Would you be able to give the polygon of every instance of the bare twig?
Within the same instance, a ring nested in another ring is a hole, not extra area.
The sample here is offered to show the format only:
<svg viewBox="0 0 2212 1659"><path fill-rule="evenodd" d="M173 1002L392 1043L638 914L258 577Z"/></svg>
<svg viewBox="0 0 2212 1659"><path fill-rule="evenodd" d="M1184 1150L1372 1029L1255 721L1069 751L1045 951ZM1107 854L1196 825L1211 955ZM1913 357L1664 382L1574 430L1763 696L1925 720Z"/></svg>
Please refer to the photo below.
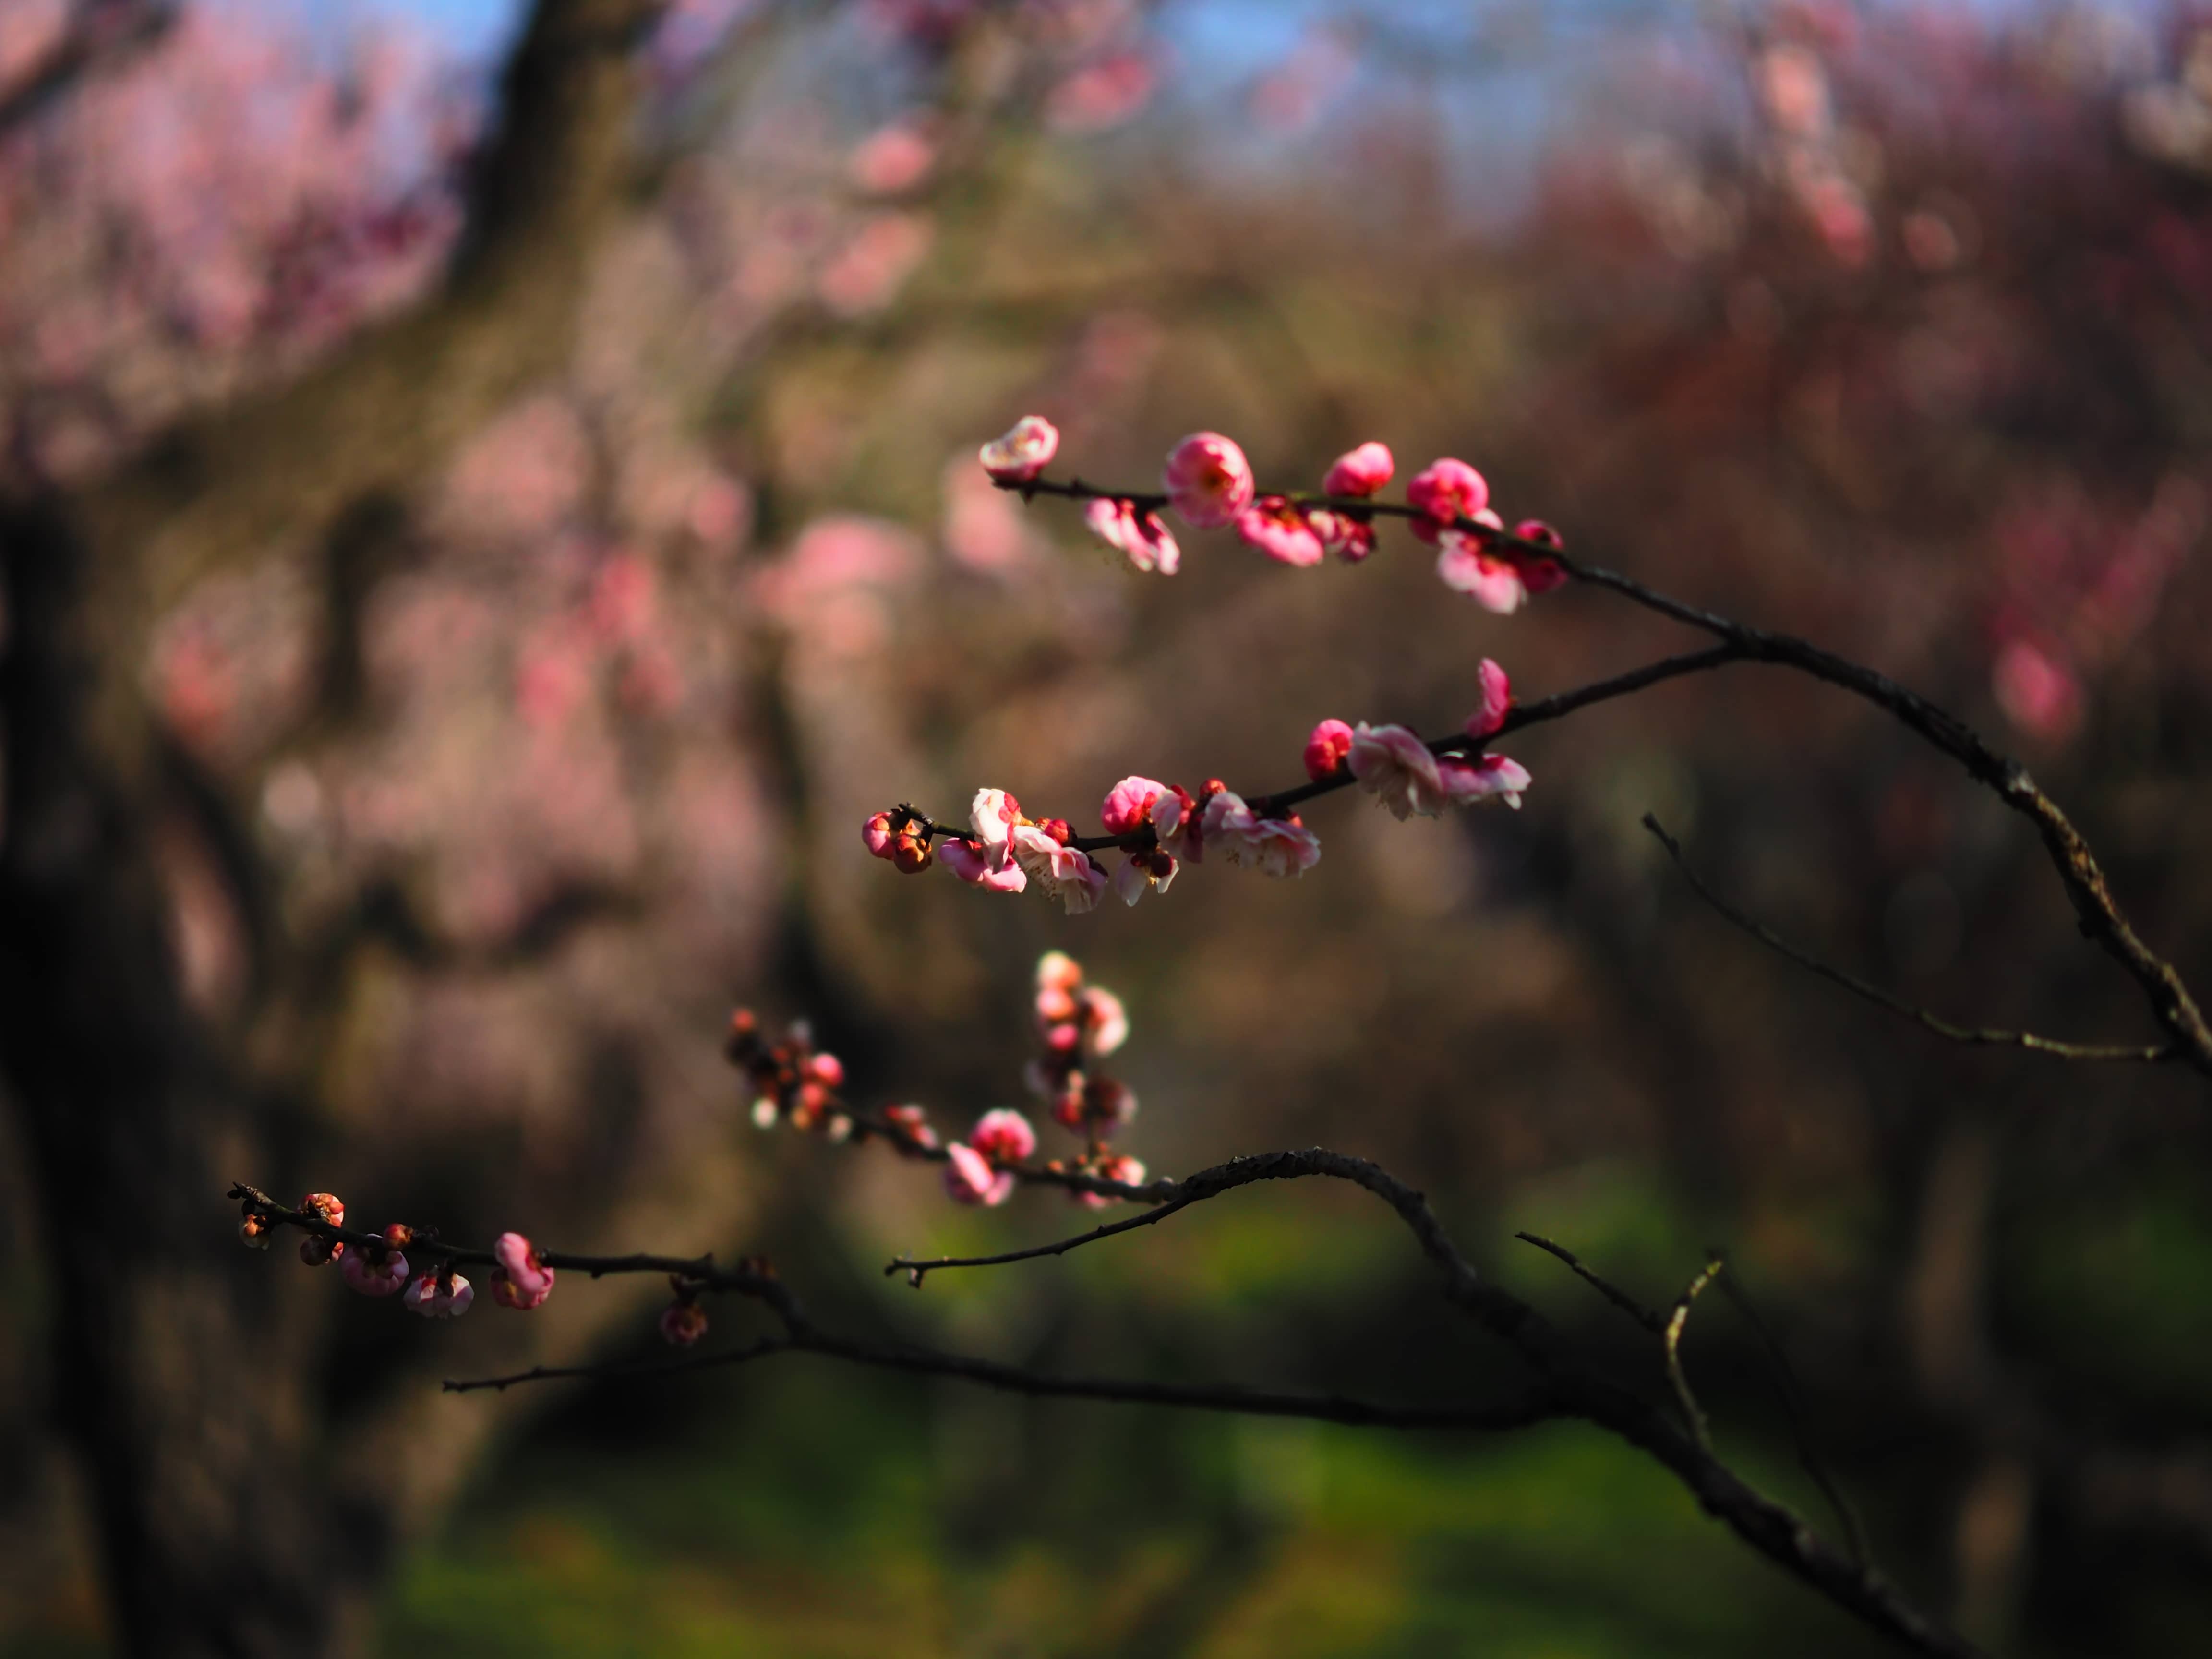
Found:
<svg viewBox="0 0 2212 1659"><path fill-rule="evenodd" d="M1656 1335L1664 1334L1666 1319L1595 1273L1571 1250L1542 1236L1522 1231L1514 1237L1556 1257L1645 1330Z"/></svg>
<svg viewBox="0 0 2212 1659"><path fill-rule="evenodd" d="M1796 947L1719 896L1690 866L1680 844L1650 813L1644 814L1642 825L1660 842L1697 896L1727 921L1784 957L1860 997L1949 1040L1975 1046L2009 1046L2071 1060L2160 1063L2185 1057L2178 1045L2109 1045L2075 1043L2027 1032L1960 1026L1899 998L1876 986Z"/></svg>
<svg viewBox="0 0 2212 1659"><path fill-rule="evenodd" d="M1722 1271L1724 1264L1720 1254L1714 1251L1704 1269L1690 1282L1674 1304L1667 1321L1662 1334L1668 1376L1692 1433L1700 1450L1711 1455L1710 1426L1689 1386L1680 1358L1680 1343L1693 1302Z"/></svg>
<svg viewBox="0 0 2212 1659"><path fill-rule="evenodd" d="M1082 1245L1159 1222L1199 1200L1196 1196L1185 1196L1164 1204L1144 1214L1110 1224L1048 1244L987 1256L971 1257L945 1257L924 1260L899 1256L886 1264L883 1273L887 1276L904 1270L913 1288L922 1288L926 1273L939 1269L996 1266L1065 1254Z"/></svg>

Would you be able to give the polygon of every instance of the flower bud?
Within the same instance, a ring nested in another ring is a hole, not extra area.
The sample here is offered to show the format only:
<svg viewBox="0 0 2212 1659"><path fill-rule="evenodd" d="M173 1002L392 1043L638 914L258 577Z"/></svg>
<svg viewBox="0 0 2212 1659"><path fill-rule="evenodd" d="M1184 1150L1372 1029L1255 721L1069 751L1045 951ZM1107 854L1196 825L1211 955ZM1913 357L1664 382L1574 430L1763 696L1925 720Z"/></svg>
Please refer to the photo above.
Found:
<svg viewBox="0 0 2212 1659"><path fill-rule="evenodd" d="M695 1302L678 1300L664 1310L659 1318L659 1328L664 1340L672 1346L684 1347L694 1346L707 1332L709 1324L704 1310Z"/></svg>

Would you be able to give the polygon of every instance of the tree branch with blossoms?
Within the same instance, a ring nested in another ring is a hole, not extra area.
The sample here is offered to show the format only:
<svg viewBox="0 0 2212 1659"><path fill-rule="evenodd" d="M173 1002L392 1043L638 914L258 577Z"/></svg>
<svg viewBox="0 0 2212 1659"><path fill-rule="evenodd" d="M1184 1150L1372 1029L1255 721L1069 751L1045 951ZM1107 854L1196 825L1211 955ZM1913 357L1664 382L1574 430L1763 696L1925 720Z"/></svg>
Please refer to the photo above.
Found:
<svg viewBox="0 0 2212 1659"><path fill-rule="evenodd" d="M962 1139L944 1139L918 1103L861 1106L844 1095L845 1069L801 1022L772 1039L748 1010L732 1016L726 1052L749 1086L751 1120L936 1165L947 1197L964 1206L998 1207L1024 1187L1055 1187L1085 1207L1135 1202L1146 1210L1039 1246L974 1256L896 1255L884 1267L921 1291L932 1273L1016 1267L1162 1225L1190 1207L1264 1182L1320 1178L1350 1182L1390 1206L1436 1273L1444 1298L1512 1355L1527 1380L1499 1399L1413 1405L1217 1384L1060 1376L1005 1362L833 1333L817 1323L768 1261L670 1255L589 1255L541 1249L522 1233L501 1233L489 1249L451 1245L426 1226L349 1231L342 1201L321 1192L288 1209L252 1187L234 1187L244 1242L264 1249L289 1225L309 1266L336 1264L349 1287L430 1318L459 1317L475 1299L463 1267L487 1267L494 1302L524 1313L544 1304L560 1273L665 1275L672 1292L659 1331L678 1354L658 1363L551 1367L447 1382L457 1393L566 1378L655 1375L802 1352L1034 1395L1164 1404L1376 1426L1497 1431L1570 1418L1607 1430L1668 1468L1713 1517L1832 1602L1916 1652L1966 1656L1976 1650L1917 1608L1869 1563L1849 1510L1799 1434L1801 1451L1844 1521L1848 1547L1838 1548L1728 1468L1692 1387L1682 1347L1693 1304L1725 1271L1716 1251L1663 1316L1618 1290L1560 1244L1524 1233L1630 1315L1653 1345L1636 1375L1618 1378L1568 1352L1528 1303L1475 1270L1418 1189L1369 1160L1316 1147L1237 1158L1176 1180L1155 1180L1116 1143L1137 1113L1135 1095L1107 1068L1130 1031L1127 1009L1062 952L1041 958L1032 994L1036 1047L1024 1078L1050 1120L1075 1137L1077 1151L1044 1158L1030 1118L1004 1106L981 1113ZM1170 453L1158 492L1120 491L1042 477L1059 445L1049 422L1030 416L980 453L992 481L1010 491L1081 501L1088 526L1147 574L1175 574L1182 553L1163 509L1198 530L1228 528L1276 562L1308 568L1330 555L1357 563L1376 552L1378 520L1397 519L1431 549L1445 586L1500 615L1574 581L1607 590L1709 635L1711 644L1540 699L1517 702L1504 669L1486 658L1474 670L1474 707L1458 731L1425 740L1400 724L1322 720L1305 740L1302 782L1248 795L1210 777L1196 790L1133 774L1105 793L1095 836L1060 817L1033 818L1003 789L977 789L963 825L944 823L908 803L872 813L862 828L868 850L913 874L941 862L967 884L1011 894L1036 885L1073 913L1092 909L1109 890L1129 904L1170 888L1184 865L1213 860L1288 878L1313 867L1322 848L1298 808L1354 786L1372 793L1401 820L1491 802L1516 809L1534 783L1526 768L1489 745L1522 729L1731 663L1761 662L1804 672L1881 707L2035 824L2084 928L2140 986L2166 1037L2158 1046L2087 1045L1951 1024L1789 945L1691 877L1678 845L1647 819L1703 898L1771 948L1944 1036L2085 1060L2183 1060L2212 1075L2212 1033L2174 969L2145 945L2119 908L2087 843L2022 769L1942 709L1881 674L1800 640L1728 620L1567 556L1559 532L1533 519L1506 530L1479 471L1446 458L1413 477L1402 504L1378 499L1395 465L1382 443L1364 443L1337 459L1317 493L1259 493L1242 449L1218 433L1193 434ZM759 1304L775 1328L719 1352L703 1350L709 1300L724 1295Z"/></svg>
<svg viewBox="0 0 2212 1659"><path fill-rule="evenodd" d="M1000 1206L1021 1186L1056 1186L1085 1206L1126 1199L1152 1206L1140 1214L1033 1249L977 1257L896 1257L885 1267L920 1289L931 1272L1005 1266L1057 1255L1160 1224L1194 1206L1263 1182L1316 1178L1345 1181L1372 1194L1395 1213L1437 1274L1443 1297L1514 1355L1526 1377L1492 1399L1420 1403L1144 1378L1071 1376L923 1346L866 1340L823 1328L767 1261L749 1257L725 1268L710 1255L587 1255L543 1249L517 1232L501 1233L489 1249L450 1243L428 1227L397 1223L377 1231L348 1229L337 1196L315 1193L289 1208L250 1185L234 1186L244 1242L266 1249L286 1226L302 1232L300 1255L312 1267L337 1262L348 1287L431 1318L459 1317L475 1300L463 1267L487 1267L495 1303L526 1314L548 1301L559 1273L665 1275L672 1295L658 1327L677 1353L661 1361L544 1367L447 1382L449 1392L495 1391L544 1381L659 1376L805 1353L874 1368L949 1377L1017 1394L1297 1418L1358 1426L1491 1433L1561 1420L1583 1420L1626 1440L1669 1468L1716 1519L1830 1600L1914 1651L1963 1659L1977 1650L1917 1609L1857 1552L1830 1545L1798 1516L1747 1485L1719 1458L1683 1370L1680 1344L1690 1303L1718 1271L1710 1263L1665 1320L1607 1287L1657 1341L1646 1383L1612 1377L1571 1355L1529 1304L1480 1273L1450 1237L1422 1192L1370 1160L1316 1147L1237 1158L1180 1179L1146 1182L1143 1166L1108 1149L1135 1113L1135 1098L1103 1069L1130 1030L1123 1005L1061 952L1048 952L1038 963L1033 1004L1038 1050L1024 1076L1054 1121L1081 1139L1080 1156L1036 1162L1037 1134L1023 1115L1003 1107L982 1113L963 1141L941 1141L922 1106L903 1103L870 1111L844 1097L842 1063L817 1048L803 1021L772 1042L748 1011L732 1017L726 1052L752 1093L751 1118L763 1128L785 1125L852 1146L880 1139L903 1158L938 1164L947 1195L963 1205ZM720 1350L701 1349L709 1325L705 1302L731 1295L765 1309L775 1328ZM1601 1286L1561 1246L1545 1246Z"/></svg>
<svg viewBox="0 0 2212 1659"><path fill-rule="evenodd" d="M1170 452L1158 492L1121 490L1042 476L1059 448L1059 433L1043 416L1028 416L978 453L993 483L1031 501L1042 495L1084 501L1088 526L1144 573L1175 574L1181 548L1159 513L1170 507L1194 529L1233 528L1243 541L1281 564L1310 568L1331 553L1356 564L1376 552L1376 520L1397 519L1436 553L1439 580L1494 614L1509 615L1571 580L1605 590L1717 639L1717 645L1523 707L1515 706L1505 672L1486 658L1477 671L1480 698L1461 732L1424 741L1404 726L1322 721L1305 744L1306 784L1248 799L1212 778L1197 793L1133 775L1115 786L1101 805L1102 835L1079 835L1064 817L1030 818L1004 790L979 789L963 830L904 803L871 816L862 831L870 851L912 874L940 860L964 881L994 891L1021 892L1032 879L1073 914L1093 908L1109 886L1128 903L1168 886L1183 863L1200 861L1210 846L1224 861L1288 877L1318 862L1321 842L1294 810L1309 799L1356 784L1378 795L1400 819L1497 799L1516 809L1532 780L1515 761L1482 750L1485 740L1686 674L1741 661L1789 667L1841 688L1882 709L1948 757L2035 828L2084 932L2137 984L2167 1040L2158 1045L2092 1045L1960 1027L1926 1016L1923 1026L1963 1041L2006 1043L2067 1059L2182 1061L2212 1077L2212 1029L2176 969L2147 945L2121 908L2088 842L2018 761L1995 750L1960 720L1881 673L1794 636L1742 623L1674 599L1621 574L1570 559L1554 527L1530 518L1507 531L1480 472L1456 458L1441 458L1411 479L1402 504L1376 499L1395 471L1389 448L1369 441L1337 459L1317 492L1261 492L1242 447L1219 433L1191 434ZM1919 1016L1875 988L1821 968L1846 988ZM1109 849L1126 855L1111 877L1094 854Z"/></svg>

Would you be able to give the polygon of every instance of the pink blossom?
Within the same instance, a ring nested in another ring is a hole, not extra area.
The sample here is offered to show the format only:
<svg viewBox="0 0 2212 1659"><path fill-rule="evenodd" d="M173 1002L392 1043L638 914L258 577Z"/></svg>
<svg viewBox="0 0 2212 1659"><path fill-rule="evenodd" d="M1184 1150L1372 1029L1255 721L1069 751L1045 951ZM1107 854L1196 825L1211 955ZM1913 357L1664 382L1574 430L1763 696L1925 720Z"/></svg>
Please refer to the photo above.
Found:
<svg viewBox="0 0 2212 1659"><path fill-rule="evenodd" d="M1251 468L1242 449L1231 439L1211 431L1186 435L1168 455L1164 472L1164 486L1175 509L1195 528L1216 528L1232 523L1254 500L1255 486Z"/></svg>
<svg viewBox="0 0 2212 1659"><path fill-rule="evenodd" d="M1529 787L1532 779L1525 769L1506 757L1486 754L1472 759L1458 757L1441 757L1437 763L1440 782L1445 794L1454 804L1468 805L1492 799L1502 799L1510 809L1519 810L1522 793Z"/></svg>
<svg viewBox="0 0 2212 1659"><path fill-rule="evenodd" d="M995 1206L1004 1202L1014 1188L1017 1178L1012 1170L994 1170L986 1158L971 1146L956 1142L947 1147L948 1159L944 1170L944 1186L949 1196L963 1205Z"/></svg>
<svg viewBox="0 0 2212 1659"><path fill-rule="evenodd" d="M1478 669L1481 700L1463 726L1468 735L1478 738L1486 738L1500 729L1512 704L1510 680L1504 670L1492 659L1484 658Z"/></svg>
<svg viewBox="0 0 2212 1659"><path fill-rule="evenodd" d="M1170 792L1169 787L1152 780L1133 775L1117 782L1102 804L1101 821L1108 833L1118 836L1127 834L1149 823L1155 805Z"/></svg>
<svg viewBox="0 0 2212 1659"><path fill-rule="evenodd" d="M1134 905L1148 890L1166 893L1180 866L1172 854L1157 849L1130 854L1113 878L1114 889L1127 905Z"/></svg>
<svg viewBox="0 0 2212 1659"><path fill-rule="evenodd" d="M372 1264L368 1260L370 1250L354 1250L344 1255L340 1261L341 1273L349 1287L365 1295L376 1297L389 1296L404 1289L409 1276L409 1267L404 1255L395 1250L381 1251L382 1261Z"/></svg>
<svg viewBox="0 0 2212 1659"><path fill-rule="evenodd" d="M823 1052L811 1054L805 1062L804 1070L808 1078L825 1088L834 1090L842 1086L845 1079L845 1073L841 1060L834 1054Z"/></svg>
<svg viewBox="0 0 2212 1659"><path fill-rule="evenodd" d="M1319 861L1319 839L1294 818L1285 820L1260 817L1238 795L1224 789L1208 799L1203 817L1204 839L1208 846L1218 846L1231 865L1260 869L1278 878L1300 873Z"/></svg>
<svg viewBox="0 0 2212 1659"><path fill-rule="evenodd" d="M1027 415L999 438L981 447L978 456L987 473L996 483L1016 484L1030 482L1039 475L1056 454L1060 435L1051 422L1041 416Z"/></svg>
<svg viewBox="0 0 2212 1659"><path fill-rule="evenodd" d="M343 1224L346 1209L338 1196L327 1193L312 1193L304 1196L296 1207L305 1215L335 1227ZM311 1267L319 1267L343 1257L347 1249L343 1242L316 1235L302 1239L299 1252L302 1262Z"/></svg>
<svg viewBox="0 0 2212 1659"><path fill-rule="evenodd" d="M891 859L897 833L892 823L892 815L888 811L877 811L866 820L863 827L864 843L873 856L884 859Z"/></svg>
<svg viewBox="0 0 2212 1659"><path fill-rule="evenodd" d="M544 1304L556 1279L555 1270L544 1265L528 1238L512 1231L501 1234L494 1243L493 1253L499 1265L494 1270L491 1280L494 1298L502 1305L522 1310L532 1310Z"/></svg>
<svg viewBox="0 0 2212 1659"><path fill-rule="evenodd" d="M910 1145L927 1150L933 1150L939 1143L934 1130L927 1123L925 1109L919 1104L907 1103L890 1106L884 1109L883 1116Z"/></svg>
<svg viewBox="0 0 2212 1659"><path fill-rule="evenodd" d="M1304 765L1310 779L1319 782L1334 775L1343 765L1352 746L1352 728L1341 720L1329 719L1319 722L1311 732L1304 751Z"/></svg>
<svg viewBox="0 0 2212 1659"><path fill-rule="evenodd" d="M1110 545L1122 551L1139 571L1173 575L1179 569L1180 549L1173 535L1157 513L1147 511L1139 516L1131 501L1095 498L1085 507L1085 519L1089 527Z"/></svg>
<svg viewBox="0 0 2212 1659"><path fill-rule="evenodd" d="M1095 986L1083 989L1079 998L1081 1019L1088 1036L1091 1053L1102 1056L1115 1053L1127 1041L1130 1028L1124 1004L1115 994Z"/></svg>
<svg viewBox="0 0 2212 1659"><path fill-rule="evenodd" d="M1318 507L1307 512L1306 523L1327 550L1335 553L1347 563L1358 563L1371 555L1376 547L1376 535L1373 525L1348 513Z"/></svg>
<svg viewBox="0 0 2212 1659"><path fill-rule="evenodd" d="M1036 1147L1036 1133L1024 1116L1011 1109L1000 1108L985 1113L972 1129L968 1145L993 1164L1017 1164L1034 1154Z"/></svg>
<svg viewBox="0 0 2212 1659"><path fill-rule="evenodd" d="M1395 471L1394 457L1387 447L1371 440L1340 456L1328 469L1322 484L1323 493L1331 496L1371 496L1389 483Z"/></svg>
<svg viewBox="0 0 2212 1659"><path fill-rule="evenodd" d="M465 1313L472 1303L474 1292L469 1280L458 1273L441 1274L427 1273L415 1278L406 1287L402 1304L409 1311L430 1318L455 1318Z"/></svg>
<svg viewBox="0 0 2212 1659"><path fill-rule="evenodd" d="M871 194L889 195L900 193L918 185L935 163L936 146L927 134L911 123L896 123L883 127L857 145L848 159L848 173L858 188Z"/></svg>
<svg viewBox="0 0 2212 1659"><path fill-rule="evenodd" d="M1528 593L1533 595L1549 592L1566 582L1567 570L1558 561L1513 550L1513 556ZM1564 549L1564 538L1559 531L1541 520L1529 519L1516 522L1513 533L1518 538L1554 550Z"/></svg>
<svg viewBox="0 0 2212 1659"><path fill-rule="evenodd" d="M707 1332L708 1322L704 1310L695 1302L678 1300L664 1310L658 1322L659 1330L664 1340L672 1346L690 1347L696 1345Z"/></svg>
<svg viewBox="0 0 2212 1659"><path fill-rule="evenodd" d="M1408 503L1428 517L1410 521L1416 537L1435 545L1441 532L1462 517L1472 517L1486 507L1489 492L1482 475L1463 461L1446 457L1437 460L1412 479L1407 487Z"/></svg>
<svg viewBox="0 0 2212 1659"><path fill-rule="evenodd" d="M1237 517L1237 527L1241 538L1278 561L1298 568L1307 568L1322 562L1325 550L1323 543L1302 511L1278 495L1261 499Z"/></svg>
<svg viewBox="0 0 2212 1659"><path fill-rule="evenodd" d="M1202 853L1201 818L1195 802L1180 786L1170 786L1171 793L1163 796L1153 805L1151 818L1159 848L1182 862L1200 862Z"/></svg>
<svg viewBox="0 0 2212 1659"><path fill-rule="evenodd" d="M1036 824L1016 824L1009 835L1012 854L1028 875L1043 886L1048 896L1061 900L1068 915L1084 914L1094 908L1109 882L1105 871L1085 853L1063 842Z"/></svg>
<svg viewBox="0 0 2212 1659"><path fill-rule="evenodd" d="M1071 992L1080 986L1084 975L1079 963L1066 952L1055 950L1044 952L1039 958L1035 969L1035 984L1039 992L1054 989Z"/></svg>
<svg viewBox="0 0 2212 1659"><path fill-rule="evenodd" d="M1021 892L1027 885L1027 875L1021 867L1011 861L994 862L992 857L965 839L948 838L937 848L937 858L963 881L993 891Z"/></svg>
<svg viewBox="0 0 2212 1659"><path fill-rule="evenodd" d="M2079 682L2062 658L2026 640L2015 638L2004 645L1996 657L1992 675L1994 695L2011 724L2036 738L2056 742L2070 736L2081 722L2082 700Z"/></svg>
<svg viewBox="0 0 2212 1659"><path fill-rule="evenodd" d="M1436 571L1447 586L1474 598L1484 608L1499 615L1511 615L1525 603L1529 592L1521 564L1509 556L1492 550L1480 537L1455 530L1443 531Z"/></svg>
<svg viewBox="0 0 2212 1659"><path fill-rule="evenodd" d="M1350 768L1361 787L1377 795L1401 822L1413 816L1439 817L1447 799L1438 772L1437 758L1413 732L1400 725L1372 726L1363 721L1355 728L1348 757Z"/></svg>
<svg viewBox="0 0 2212 1659"><path fill-rule="evenodd" d="M1109 1155L1096 1161L1086 1171L1101 1180L1133 1187L1143 1185L1146 1173L1146 1166L1137 1159L1121 1155ZM1075 1200L1089 1207L1102 1208L1118 1200L1118 1196L1079 1190L1071 1194Z"/></svg>

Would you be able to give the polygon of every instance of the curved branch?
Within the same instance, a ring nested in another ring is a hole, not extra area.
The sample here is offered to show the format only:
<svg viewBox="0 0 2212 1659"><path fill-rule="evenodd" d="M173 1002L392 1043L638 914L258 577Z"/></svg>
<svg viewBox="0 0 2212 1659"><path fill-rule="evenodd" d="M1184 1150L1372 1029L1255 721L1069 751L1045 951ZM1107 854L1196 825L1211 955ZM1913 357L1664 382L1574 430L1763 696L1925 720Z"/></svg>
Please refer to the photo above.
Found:
<svg viewBox="0 0 2212 1659"><path fill-rule="evenodd" d="M1802 951L1720 896L1690 868L1680 843L1648 812L1640 822L1661 843L1696 895L1727 921L1784 957L1878 1006L1911 1020L1938 1036L1967 1045L2014 1047L2070 1060L2161 1063L2184 1058L2184 1051L2176 1045L2105 1045L2069 1042L2028 1032L1960 1026L1896 997L1872 983Z"/></svg>
<svg viewBox="0 0 2212 1659"><path fill-rule="evenodd" d="M1446 526L1507 551L1553 563L1574 580L1610 591L1640 606L1715 637L1728 652L1713 661L1742 659L1790 667L1848 691L1886 712L1963 768L1969 776L2035 826L2085 934L2115 960L2143 992L2159 1024L2172 1039L2177 1056L2212 1078L2212 1030L2177 970L2143 943L2111 893L2108 879L2085 838L2017 760L1992 748L1964 721L1888 677L1795 636L1740 623L1669 597L1625 574L1571 559L1554 546L1525 538L1465 516ZM1104 489L1075 479L1065 484L1036 479L999 485L1029 500L1040 494L1076 500L1127 500L1150 510L1167 504L1160 493ZM1295 506L1436 523L1433 516L1409 506L1305 492L1279 492ZM1292 790L1270 804L1307 797Z"/></svg>

